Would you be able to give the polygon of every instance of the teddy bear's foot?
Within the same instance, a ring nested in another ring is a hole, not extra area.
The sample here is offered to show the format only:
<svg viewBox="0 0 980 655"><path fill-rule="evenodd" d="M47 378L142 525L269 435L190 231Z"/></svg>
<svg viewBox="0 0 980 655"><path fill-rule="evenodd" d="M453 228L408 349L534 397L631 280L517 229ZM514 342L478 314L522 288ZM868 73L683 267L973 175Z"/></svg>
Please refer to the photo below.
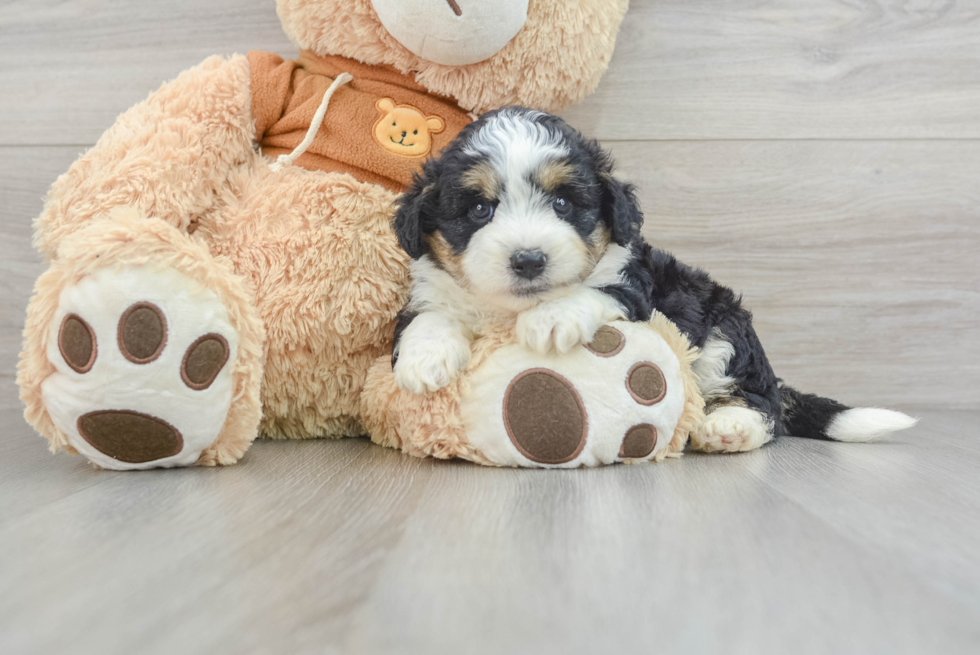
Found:
<svg viewBox="0 0 980 655"><path fill-rule="evenodd" d="M692 445L694 449L706 452L742 452L757 449L772 439L772 426L761 413L744 407L734 406L727 406L716 409L707 416L692 436Z"/></svg>
<svg viewBox="0 0 980 655"><path fill-rule="evenodd" d="M490 463L506 466L545 467L595 466L620 462L640 462L663 458L683 448L683 441L673 439L686 405L687 389L695 383L668 342L646 325L620 322L600 328L591 342L563 355L535 353L513 343L493 352L492 366L485 364L470 375L459 408L469 445Z"/></svg>
<svg viewBox="0 0 980 655"><path fill-rule="evenodd" d="M70 445L101 467L120 470L193 465L216 440L228 416L234 393L233 370L240 338L228 319L228 312L215 293L189 277L171 269L156 270L143 266L101 269L62 290L49 334L47 356L56 369L41 385L43 400L53 422L68 438Z"/></svg>

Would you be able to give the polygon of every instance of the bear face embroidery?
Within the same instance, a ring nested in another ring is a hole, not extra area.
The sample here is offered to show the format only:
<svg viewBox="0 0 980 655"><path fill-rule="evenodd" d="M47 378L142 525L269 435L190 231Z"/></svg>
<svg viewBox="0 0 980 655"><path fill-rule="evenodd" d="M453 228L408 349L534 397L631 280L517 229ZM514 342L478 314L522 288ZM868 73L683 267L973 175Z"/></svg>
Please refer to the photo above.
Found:
<svg viewBox="0 0 980 655"><path fill-rule="evenodd" d="M390 98L385 97L378 100L375 107L383 114L374 125L373 134L375 139L383 148L397 155L407 157L424 157L430 153L432 146L432 135L442 132L446 126L444 120L437 116L425 116L421 111L409 105L398 105Z"/></svg>

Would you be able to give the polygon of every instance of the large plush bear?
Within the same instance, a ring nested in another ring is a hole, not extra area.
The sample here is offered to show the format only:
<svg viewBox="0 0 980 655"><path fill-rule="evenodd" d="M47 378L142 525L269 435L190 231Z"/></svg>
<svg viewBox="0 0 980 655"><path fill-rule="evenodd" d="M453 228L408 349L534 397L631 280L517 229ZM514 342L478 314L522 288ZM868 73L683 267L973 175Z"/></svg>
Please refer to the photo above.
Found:
<svg viewBox="0 0 980 655"><path fill-rule="evenodd" d="M117 469L225 464L236 462L257 435L273 438L339 437L363 434L361 395L370 364L389 351L395 317L407 297L407 260L390 228L394 202L425 158L443 148L473 116L502 105L517 104L554 111L580 100L595 87L610 58L628 0L278 0L278 10L286 32L302 52L294 61L263 52L207 59L132 108L53 185L37 225L35 243L50 267L39 279L29 307L18 377L27 420L57 449L81 453L100 466Z"/></svg>

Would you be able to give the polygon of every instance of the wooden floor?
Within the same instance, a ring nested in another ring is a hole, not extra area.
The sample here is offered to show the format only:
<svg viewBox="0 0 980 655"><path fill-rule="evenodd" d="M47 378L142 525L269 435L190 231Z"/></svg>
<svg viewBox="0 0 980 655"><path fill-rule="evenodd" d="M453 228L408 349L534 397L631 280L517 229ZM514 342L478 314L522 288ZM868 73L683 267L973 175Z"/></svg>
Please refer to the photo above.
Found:
<svg viewBox="0 0 980 655"><path fill-rule="evenodd" d="M235 468L118 474L95 470L78 458L51 455L23 421L13 379L26 301L43 266L30 246L30 224L50 183L128 107L175 74L212 54L261 49L293 54L269 0L9 0L0 3L0 436L0 653L232 653L265 652L408 653L980 653L980 51L980 2L973 0L634 0L611 66L596 95L564 115L615 152L622 173L639 184L649 238L744 292L777 372L802 387L850 402L891 405L923 416L919 427L880 444L852 445L785 439L754 454L688 457L658 465L557 472L490 470L465 464L414 460L364 442L258 443Z"/></svg>
<svg viewBox="0 0 980 655"><path fill-rule="evenodd" d="M221 470L192 469L135 473L98 472L77 458L49 456L9 402L0 413L6 432L0 446L0 577L0 652L102 653L715 653L976 653L980 643L980 448L977 435L978 412L923 411L923 425L886 443L853 445L786 439L754 453L732 456L690 455L658 465L567 471L494 470L467 464L414 459L359 441L255 444L241 464Z"/></svg>

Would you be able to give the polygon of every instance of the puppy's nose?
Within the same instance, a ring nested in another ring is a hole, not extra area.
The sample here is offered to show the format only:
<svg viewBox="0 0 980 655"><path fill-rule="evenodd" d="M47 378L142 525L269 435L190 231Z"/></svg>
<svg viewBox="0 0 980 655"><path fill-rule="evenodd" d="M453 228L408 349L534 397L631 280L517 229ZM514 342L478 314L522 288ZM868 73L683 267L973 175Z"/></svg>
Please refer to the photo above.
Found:
<svg viewBox="0 0 980 655"><path fill-rule="evenodd" d="M542 251L538 250L532 251L520 251L513 254L511 258L511 266L513 271L519 276L528 280L532 280L542 274L546 267L547 257Z"/></svg>
<svg viewBox="0 0 980 655"><path fill-rule="evenodd" d="M403 138L406 136L407 136L407 131L402 131L401 134Z"/></svg>

